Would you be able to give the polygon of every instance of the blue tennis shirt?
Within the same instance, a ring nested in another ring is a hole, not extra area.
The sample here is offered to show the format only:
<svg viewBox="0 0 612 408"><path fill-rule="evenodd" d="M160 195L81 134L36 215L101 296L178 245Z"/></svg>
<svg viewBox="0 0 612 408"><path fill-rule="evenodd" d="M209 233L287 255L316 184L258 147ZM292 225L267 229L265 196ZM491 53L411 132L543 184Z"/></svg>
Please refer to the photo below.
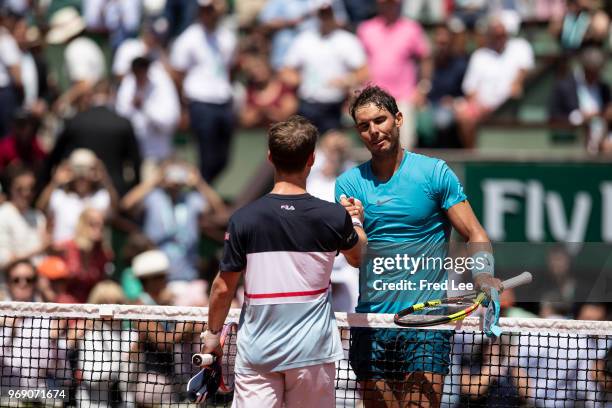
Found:
<svg viewBox="0 0 612 408"><path fill-rule="evenodd" d="M357 313L395 313L411 304L443 296L445 291L419 287L422 281L434 283L445 281L446 273L439 263L434 262L433 258L444 258L446 254L445 244L449 241L451 226L445 210L467 199L462 186L457 177L443 160L405 151L403 159L398 169L389 180L381 183L373 173L370 160L342 174L336 181L335 196L338 203L342 194L360 199L364 207L364 227L368 237L368 254L360 269L360 292ZM426 267L406 268L405 256L413 258L430 258ZM381 289L381 280L388 283L414 282L413 288L395 289ZM374 269L376 258L384 258L390 267L381 272L380 268L385 265L379 259L378 270ZM401 263L399 269L395 260L399 255Z"/></svg>

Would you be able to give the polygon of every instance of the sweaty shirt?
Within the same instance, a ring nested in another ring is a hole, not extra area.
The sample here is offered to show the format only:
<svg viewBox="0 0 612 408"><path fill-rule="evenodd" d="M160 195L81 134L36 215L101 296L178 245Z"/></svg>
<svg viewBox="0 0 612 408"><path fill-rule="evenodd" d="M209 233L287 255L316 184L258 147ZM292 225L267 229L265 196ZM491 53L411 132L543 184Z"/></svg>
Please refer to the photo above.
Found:
<svg viewBox="0 0 612 408"><path fill-rule="evenodd" d="M399 282L403 279L413 281L442 282L446 276L445 270L431 263L428 268L421 268L412 275L404 268L386 268L383 273L373 273L374 258L394 258L397 254L415 257L444 258L446 252L445 243L449 240L451 229L446 210L467 199L459 180L444 161L405 151L400 167L387 182L380 182L372 172L371 160L345 172L337 179L335 194L337 202L342 194L360 199L364 208L364 228L368 238L368 253L360 268L360 297L356 312L365 313L394 313L414 303L443 296L444 291L436 290L403 290L375 290L374 281L382 279L391 283Z"/></svg>

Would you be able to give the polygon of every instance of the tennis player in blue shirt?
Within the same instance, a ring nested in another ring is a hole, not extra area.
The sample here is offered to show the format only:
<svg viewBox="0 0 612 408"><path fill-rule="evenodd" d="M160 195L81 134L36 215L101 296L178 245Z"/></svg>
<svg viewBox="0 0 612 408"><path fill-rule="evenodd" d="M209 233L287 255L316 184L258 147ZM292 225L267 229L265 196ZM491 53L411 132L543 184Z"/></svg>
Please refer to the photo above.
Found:
<svg viewBox="0 0 612 408"><path fill-rule="evenodd" d="M336 182L336 200L344 205L352 216L364 219L364 227L369 243L369 253L383 254L390 258L397 254L444 256L444 244L448 242L453 226L469 245L477 247L477 256L486 260L485 267L472 271L475 287L501 289L501 282L493 276L493 260L488 237L473 212L460 182L444 161L402 150L399 141L399 131L404 119L393 97L379 87L369 86L356 97L351 106L350 111L361 139L371 154L371 160L342 174ZM452 332L437 330L428 331L356 328L352 330L350 361L361 385L366 407L416 406L421 407L439 407L444 379L449 370ZM360 296L357 313L395 313L411 304L443 296L445 291L424 289L385 290L380 288L380 280L400 282L402 278L441 284L447 277L442 267L422 268L411 277L405 269L394 267L388 268L382 273L373 269L373 258L363 261L360 270Z"/></svg>

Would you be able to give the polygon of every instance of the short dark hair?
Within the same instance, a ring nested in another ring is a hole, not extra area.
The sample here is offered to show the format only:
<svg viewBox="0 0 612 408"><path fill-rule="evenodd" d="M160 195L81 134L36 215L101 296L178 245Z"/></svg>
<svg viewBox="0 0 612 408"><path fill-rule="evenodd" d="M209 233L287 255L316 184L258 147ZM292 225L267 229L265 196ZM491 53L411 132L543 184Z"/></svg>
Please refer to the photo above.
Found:
<svg viewBox="0 0 612 408"><path fill-rule="evenodd" d="M295 115L285 121L276 123L271 126L268 132L268 146L270 153L272 162L278 171L289 173L295 173L303 170L311 154L314 152L319 133L317 129L313 124L303 117Z"/></svg>
<svg viewBox="0 0 612 408"><path fill-rule="evenodd" d="M137 57L132 61L131 66L131 71L135 73L137 71L148 71L149 68L151 64L151 60L149 58L145 57Z"/></svg>
<svg viewBox="0 0 612 408"><path fill-rule="evenodd" d="M31 269L34 272L35 278L38 278L38 274L36 266L35 266L31 260L27 259L19 259L21 260L14 261L5 266L5 273L8 278L13 271L15 269L20 265L25 265Z"/></svg>
<svg viewBox="0 0 612 408"><path fill-rule="evenodd" d="M369 104L373 104L380 109L385 109L394 116L399 112L396 101L386 90L374 85L369 85L357 94L351 102L350 105L349 111L354 121L355 119L355 113L358 108Z"/></svg>
<svg viewBox="0 0 612 408"><path fill-rule="evenodd" d="M34 170L24 165L19 163L20 164L12 164L8 166L2 178L3 186L10 199L10 192L13 185L16 179L25 175L30 175L35 176Z"/></svg>

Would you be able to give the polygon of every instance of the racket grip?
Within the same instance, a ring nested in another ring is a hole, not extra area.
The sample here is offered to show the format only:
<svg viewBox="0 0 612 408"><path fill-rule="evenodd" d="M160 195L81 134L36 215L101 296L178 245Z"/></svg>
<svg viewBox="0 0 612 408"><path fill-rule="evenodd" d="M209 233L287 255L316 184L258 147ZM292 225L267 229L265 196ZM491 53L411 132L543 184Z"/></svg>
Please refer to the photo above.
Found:
<svg viewBox="0 0 612 408"><path fill-rule="evenodd" d="M192 357L192 364L198 366L202 367L204 366L208 366L214 363L215 359L215 356L211 354L205 354L197 353L199 354L194 354Z"/></svg>
<svg viewBox="0 0 612 408"><path fill-rule="evenodd" d="M533 278L531 273L526 271L518 275L502 282L502 284L504 289L509 289L526 284L530 283L531 282Z"/></svg>

